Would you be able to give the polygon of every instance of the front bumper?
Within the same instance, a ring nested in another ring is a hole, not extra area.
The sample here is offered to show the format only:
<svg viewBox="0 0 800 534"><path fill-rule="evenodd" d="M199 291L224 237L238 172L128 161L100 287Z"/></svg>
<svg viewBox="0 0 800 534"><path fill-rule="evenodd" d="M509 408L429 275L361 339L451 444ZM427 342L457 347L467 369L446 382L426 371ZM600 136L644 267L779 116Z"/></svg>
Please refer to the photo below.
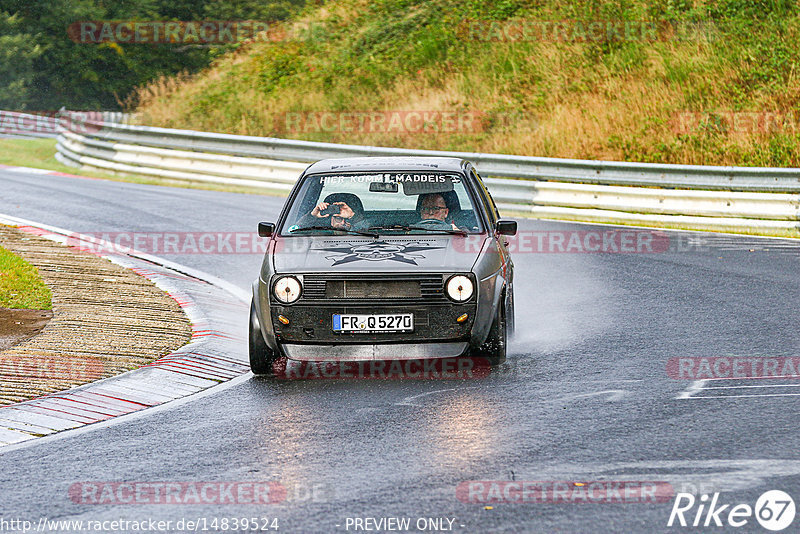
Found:
<svg viewBox="0 0 800 534"><path fill-rule="evenodd" d="M465 354L469 345L466 341L445 343L382 344L350 344L346 345L310 344L284 344L280 346L288 359L303 361L360 361L391 360L421 360L439 358L454 358Z"/></svg>
<svg viewBox="0 0 800 534"><path fill-rule="evenodd" d="M279 306L272 303L270 311L276 341L280 344L347 345L368 346L390 344L426 344L468 342L472 331L476 307L474 301L467 304L447 304L427 305L397 304L347 305L343 303L331 304ZM400 314L411 312L414 316L414 328L413 332L397 333L337 333L333 331L332 318L334 314ZM289 319L289 324L285 325L278 321L279 314ZM457 318L467 313L468 319L461 323L456 322Z"/></svg>

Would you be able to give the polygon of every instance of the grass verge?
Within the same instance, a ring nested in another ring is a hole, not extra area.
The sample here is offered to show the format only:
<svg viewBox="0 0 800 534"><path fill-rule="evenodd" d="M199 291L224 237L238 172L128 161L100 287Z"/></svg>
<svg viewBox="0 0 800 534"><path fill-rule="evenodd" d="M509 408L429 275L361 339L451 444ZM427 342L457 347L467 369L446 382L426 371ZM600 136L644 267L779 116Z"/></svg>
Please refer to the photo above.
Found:
<svg viewBox="0 0 800 534"><path fill-rule="evenodd" d="M310 29L293 39L246 43L197 75L158 79L139 89L131 104L149 125L251 135L262 135L344 143L572 158L690 164L800 167L800 13L796 2L780 0L652 0L566 2L562 0L342 0L335 2L311 2L293 21ZM453 113L467 120L464 126L431 120L430 126L408 125L400 119L411 110L422 114ZM373 112L397 112L394 120L361 120ZM620 27L653 29L644 32L618 33ZM587 33L589 26L601 31Z"/></svg>
<svg viewBox="0 0 800 534"><path fill-rule="evenodd" d="M39 275L38 269L18 256L1 247L0 248L0 307L15 309L27 309L48 310L52 308L50 289L44 283Z"/></svg>

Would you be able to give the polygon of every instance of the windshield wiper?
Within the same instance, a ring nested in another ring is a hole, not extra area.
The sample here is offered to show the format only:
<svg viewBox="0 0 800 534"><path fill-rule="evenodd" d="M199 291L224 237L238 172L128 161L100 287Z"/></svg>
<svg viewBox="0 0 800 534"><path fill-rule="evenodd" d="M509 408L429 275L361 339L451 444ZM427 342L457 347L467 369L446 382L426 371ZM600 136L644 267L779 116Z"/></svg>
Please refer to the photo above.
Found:
<svg viewBox="0 0 800 534"><path fill-rule="evenodd" d="M367 230L405 230L403 231L418 230L428 231L465 236L469 234L463 230L457 230L450 228L434 228L421 226L393 224L394 225L370 226Z"/></svg>
<svg viewBox="0 0 800 534"><path fill-rule="evenodd" d="M379 234L373 232L350 229L336 228L328 226L315 225L313 226L309 226L291 229L289 233L304 231L317 230L321 230L343 232L372 237L379 238Z"/></svg>

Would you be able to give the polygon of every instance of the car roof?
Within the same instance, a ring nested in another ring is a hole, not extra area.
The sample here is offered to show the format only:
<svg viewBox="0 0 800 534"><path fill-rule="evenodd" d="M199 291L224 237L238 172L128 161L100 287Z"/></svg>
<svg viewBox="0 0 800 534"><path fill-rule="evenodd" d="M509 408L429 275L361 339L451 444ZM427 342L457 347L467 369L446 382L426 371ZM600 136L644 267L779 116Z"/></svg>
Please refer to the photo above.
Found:
<svg viewBox="0 0 800 534"><path fill-rule="evenodd" d="M304 174L335 172L386 171L436 171L461 172L468 161L459 158L407 156L408 157L361 157L326 159L317 162L308 167Z"/></svg>

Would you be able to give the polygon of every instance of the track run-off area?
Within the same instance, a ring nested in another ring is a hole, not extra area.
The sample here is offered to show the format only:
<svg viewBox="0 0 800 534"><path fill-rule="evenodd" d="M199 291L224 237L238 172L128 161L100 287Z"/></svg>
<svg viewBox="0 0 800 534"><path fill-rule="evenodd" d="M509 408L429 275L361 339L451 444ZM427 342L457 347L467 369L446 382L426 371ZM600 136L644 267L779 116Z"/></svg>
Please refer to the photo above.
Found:
<svg viewBox="0 0 800 534"><path fill-rule="evenodd" d="M781 490L800 500L800 431L795 418L800 404L799 374L800 241L520 219L514 259L517 337L511 343L508 362L485 376L454 380L260 379L248 374L191 396L119 418L0 449L0 516L42 526L48 521L73 521L64 531L91 531L92 522L110 527L113 521L161 521L165 531L233 531L234 519L250 521L248 531L321 532L396 531L409 520L407 531L502 532L651 532L704 530L700 527L667 526L677 493L719 495L719 504L754 504L766 490ZM152 254L216 277L248 293L262 259L255 231L258 221L276 221L284 198L143 185L0 169L0 213L86 234L141 240ZM619 491L620 499L581 499L579 489L598 487L606 493ZM520 497L523 482L538 482L542 499ZM753 516L745 525L735 531L764 531ZM694 522L696 506L684 516Z"/></svg>

